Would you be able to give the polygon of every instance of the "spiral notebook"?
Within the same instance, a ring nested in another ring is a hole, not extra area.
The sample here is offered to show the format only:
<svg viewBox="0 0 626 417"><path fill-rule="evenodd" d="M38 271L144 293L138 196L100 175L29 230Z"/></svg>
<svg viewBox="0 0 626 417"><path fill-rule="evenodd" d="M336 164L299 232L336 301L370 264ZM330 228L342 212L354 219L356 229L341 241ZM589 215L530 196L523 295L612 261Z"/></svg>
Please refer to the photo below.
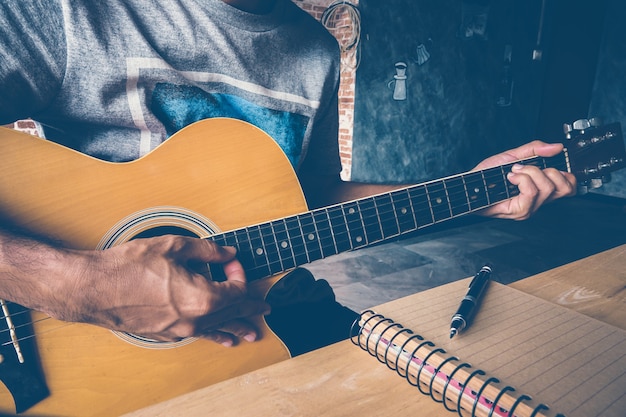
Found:
<svg viewBox="0 0 626 417"><path fill-rule="evenodd" d="M450 319L467 289L469 280L461 280L411 296L363 312L353 334L352 341L411 384L424 395L429 395L442 406L466 416L508 416L625 417L626 410L626 332L608 324L501 284L492 281L471 327L453 339L449 338Z"/></svg>

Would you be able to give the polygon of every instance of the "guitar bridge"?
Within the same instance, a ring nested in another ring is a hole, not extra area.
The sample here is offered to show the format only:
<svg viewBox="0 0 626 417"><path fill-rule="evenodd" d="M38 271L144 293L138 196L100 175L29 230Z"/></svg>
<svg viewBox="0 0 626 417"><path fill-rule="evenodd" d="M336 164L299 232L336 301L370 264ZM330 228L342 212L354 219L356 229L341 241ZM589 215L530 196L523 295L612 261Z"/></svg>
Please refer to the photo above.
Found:
<svg viewBox="0 0 626 417"><path fill-rule="evenodd" d="M3 317L0 321L0 380L6 387L13 397L16 412L21 413L46 398L49 392L42 374L36 348L30 313L28 309L13 303L0 300L0 305Z"/></svg>
<svg viewBox="0 0 626 417"><path fill-rule="evenodd" d="M24 363L24 357L21 350L19 343L19 339L17 337L15 325L13 323L12 319L5 301L0 298L0 304L4 317L9 335L11 340L10 341L14 349L18 359L19 363ZM4 362L4 357L0 354L0 363Z"/></svg>

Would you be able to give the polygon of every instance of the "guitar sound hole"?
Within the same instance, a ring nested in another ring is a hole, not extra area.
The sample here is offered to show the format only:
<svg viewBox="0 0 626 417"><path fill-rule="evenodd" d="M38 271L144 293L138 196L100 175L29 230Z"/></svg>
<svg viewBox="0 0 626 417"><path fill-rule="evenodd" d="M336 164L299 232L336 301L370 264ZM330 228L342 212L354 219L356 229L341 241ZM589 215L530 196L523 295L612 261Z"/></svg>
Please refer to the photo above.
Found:
<svg viewBox="0 0 626 417"><path fill-rule="evenodd" d="M208 218L183 208L166 206L151 208L135 213L119 221L101 240L96 248L102 250L136 239L156 237L170 234L198 238L204 238L215 234L219 229ZM187 338L177 342L162 342L141 336L124 332L112 331L115 335L129 343L141 347L153 349L167 349L182 346L194 342L196 338ZM186 266L191 270L203 275L208 279L219 280L221 267L213 271L214 264L210 266L203 262L191 262Z"/></svg>
<svg viewBox="0 0 626 417"><path fill-rule="evenodd" d="M174 226L158 226L153 228L143 231L134 236L131 240L142 238L147 238L161 236L170 234L175 235L193 237L199 237L198 235L186 229L180 227Z"/></svg>

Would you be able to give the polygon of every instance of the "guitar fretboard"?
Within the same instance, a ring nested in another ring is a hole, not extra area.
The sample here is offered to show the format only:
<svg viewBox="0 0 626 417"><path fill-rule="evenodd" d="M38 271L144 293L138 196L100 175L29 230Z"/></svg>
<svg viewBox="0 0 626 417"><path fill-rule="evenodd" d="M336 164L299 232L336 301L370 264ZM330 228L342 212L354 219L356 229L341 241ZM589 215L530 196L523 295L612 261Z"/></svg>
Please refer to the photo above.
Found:
<svg viewBox="0 0 626 417"><path fill-rule="evenodd" d="M510 164L473 172L464 173L396 190L386 193L315 210L272 221L227 232L208 237L218 244L237 247L238 258L243 264L249 280L264 278L326 257L361 248L409 233L428 226L479 210L518 195L519 189L505 178L512 168ZM543 168L553 167L562 170L567 170L566 151L552 158L535 157L519 162L528 165L533 165Z"/></svg>

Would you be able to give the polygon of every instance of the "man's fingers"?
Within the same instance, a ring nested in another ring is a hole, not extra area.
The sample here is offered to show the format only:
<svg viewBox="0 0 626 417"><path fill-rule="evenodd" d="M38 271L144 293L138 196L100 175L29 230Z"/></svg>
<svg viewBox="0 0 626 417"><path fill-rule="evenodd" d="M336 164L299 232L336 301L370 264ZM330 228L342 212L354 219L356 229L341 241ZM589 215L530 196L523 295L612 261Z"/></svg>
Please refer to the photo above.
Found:
<svg viewBox="0 0 626 417"><path fill-rule="evenodd" d="M246 278L244 269L241 263L235 258L236 254L236 248L228 246L220 246L212 242L205 239L189 238L185 238L185 247L177 253L177 256L184 256L188 261L223 264L223 269L227 282L240 283L245 287L237 286L232 287L245 289Z"/></svg>
<svg viewBox="0 0 626 417"><path fill-rule="evenodd" d="M217 329L202 329L197 336L210 340L228 347L235 345L238 341L242 339L249 342L254 342L259 338L260 334L258 330L249 322L245 320L232 320L223 324Z"/></svg>
<svg viewBox="0 0 626 417"><path fill-rule="evenodd" d="M248 318L249 317L269 314L270 310L270 306L263 300L259 300L245 299L245 300L225 305L221 308L213 311L209 314L199 319L198 324L198 328L209 329L218 329L225 323L229 322L234 319Z"/></svg>
<svg viewBox="0 0 626 417"><path fill-rule="evenodd" d="M246 281L245 272L241 263L238 260L234 259L228 262L223 265L223 269L226 276L227 282L236 282L245 283Z"/></svg>
<svg viewBox="0 0 626 417"><path fill-rule="evenodd" d="M505 152L517 160L537 156L547 157L556 155L558 153L563 150L563 145L559 143L546 143L538 140L534 140L519 147Z"/></svg>
<svg viewBox="0 0 626 417"><path fill-rule="evenodd" d="M521 176L518 180L518 187L521 197L527 197L529 205L527 206L530 215L532 213L549 198L556 189L555 185L545 173L540 168L529 165L523 165L515 164L512 168L513 175L509 175L509 180L516 175Z"/></svg>
<svg viewBox="0 0 626 417"><path fill-rule="evenodd" d="M576 186L577 182L575 176L572 174L567 172L563 172L553 169L547 169L543 171L549 178L556 187L555 191L549 200L553 200L561 197L572 196L576 194L577 190Z"/></svg>
<svg viewBox="0 0 626 417"><path fill-rule="evenodd" d="M235 258L236 252L235 247L221 246L207 239L178 236L179 240L172 248L172 255L177 259L181 261L192 261L210 263L225 263Z"/></svg>
<svg viewBox="0 0 626 417"><path fill-rule="evenodd" d="M537 140L536 140L518 147L490 157L484 160L475 167L474 170L480 170L507 164L520 160L536 156L548 157L556 155L563 149L563 145L559 143L554 143L550 144Z"/></svg>

